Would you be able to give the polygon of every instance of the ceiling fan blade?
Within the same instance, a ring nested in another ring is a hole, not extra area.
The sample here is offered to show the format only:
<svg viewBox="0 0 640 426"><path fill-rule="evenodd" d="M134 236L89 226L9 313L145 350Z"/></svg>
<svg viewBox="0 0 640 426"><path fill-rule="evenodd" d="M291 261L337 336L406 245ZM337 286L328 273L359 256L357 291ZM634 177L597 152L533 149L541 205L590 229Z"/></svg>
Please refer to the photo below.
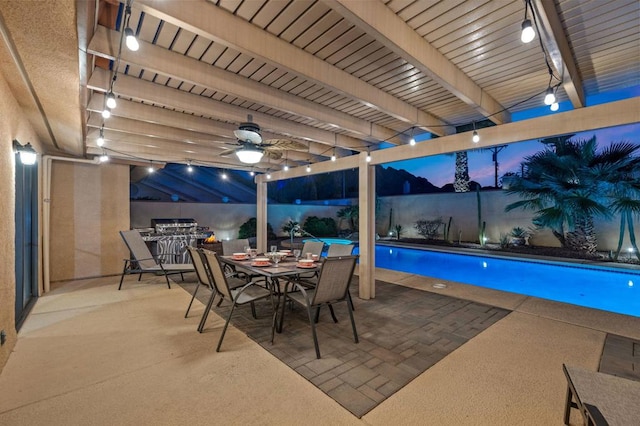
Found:
<svg viewBox="0 0 640 426"><path fill-rule="evenodd" d="M263 145L266 149L273 150L286 150L307 151L308 149L307 145L297 141L286 139L268 139L270 140L265 140Z"/></svg>
<svg viewBox="0 0 640 426"><path fill-rule="evenodd" d="M282 158L282 152L278 151L275 151L269 150L268 149L264 151L265 156L266 156L271 159L276 160L278 160Z"/></svg>
<svg viewBox="0 0 640 426"><path fill-rule="evenodd" d="M220 152L219 155L224 157L225 156L229 156L235 153L237 149L227 149L227 150Z"/></svg>

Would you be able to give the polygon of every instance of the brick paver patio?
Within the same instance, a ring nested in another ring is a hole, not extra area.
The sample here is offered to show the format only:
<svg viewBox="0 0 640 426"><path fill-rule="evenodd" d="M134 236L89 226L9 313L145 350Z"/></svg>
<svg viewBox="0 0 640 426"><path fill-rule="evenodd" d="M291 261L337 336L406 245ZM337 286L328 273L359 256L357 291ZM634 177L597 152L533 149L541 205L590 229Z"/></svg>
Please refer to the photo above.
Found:
<svg viewBox="0 0 640 426"><path fill-rule="evenodd" d="M358 417L362 416L454 350L508 314L508 310L433 293L376 281L376 299L364 300L354 297L355 317L360 343L355 345L345 303L334 307L340 323L333 323L328 309L322 308L317 330L322 359L316 357L306 312L298 308L286 312L282 334L276 334L274 344L270 343L271 310L268 303L257 304L258 320L253 318L248 307L237 308L231 323ZM208 326L203 332L217 335L211 342L214 350L220 330ZM228 305L224 303L214 310L225 319L228 312ZM205 304L210 293L201 289L199 299ZM357 294L357 277L353 277L352 294ZM191 290L193 285L185 284L186 290Z"/></svg>

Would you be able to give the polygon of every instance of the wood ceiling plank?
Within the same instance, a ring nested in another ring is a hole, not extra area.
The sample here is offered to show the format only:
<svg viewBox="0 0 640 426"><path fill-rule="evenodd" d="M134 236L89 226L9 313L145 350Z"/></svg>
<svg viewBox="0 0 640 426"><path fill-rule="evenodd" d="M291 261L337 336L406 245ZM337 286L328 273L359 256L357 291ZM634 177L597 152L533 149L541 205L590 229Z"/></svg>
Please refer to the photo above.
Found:
<svg viewBox="0 0 640 426"><path fill-rule="evenodd" d="M201 116L208 116L212 110L216 112L216 118L222 121L228 121L237 123L246 121L246 110L211 99L195 95L126 76L122 76L119 80L118 93L126 93L126 97L172 108ZM266 114L254 114L254 120L259 123L265 130L287 135L305 135L300 139L306 139L322 143L333 145L335 138L334 134L326 132L307 126L302 126L283 120L278 120ZM89 82L89 88L96 90L107 91L110 79L109 74L102 70L95 70ZM339 145L347 149L362 149L363 145L362 141L347 137L342 137Z"/></svg>
<svg viewBox="0 0 640 426"><path fill-rule="evenodd" d="M305 32L326 14L330 10L321 3L316 2L302 14L293 22L280 34L280 38L289 42L294 42L299 36Z"/></svg>
<svg viewBox="0 0 640 426"><path fill-rule="evenodd" d="M352 24L342 18L327 30L317 37L312 42L305 46L304 50L314 55L318 55L320 51L338 38L342 36L353 28Z"/></svg>
<svg viewBox="0 0 640 426"><path fill-rule="evenodd" d="M303 15L306 10L313 4L315 0L295 0L297 1L290 2L279 14L265 29L271 33L278 36L283 32L294 22Z"/></svg>
<svg viewBox="0 0 640 426"><path fill-rule="evenodd" d="M293 45L303 49L306 49L308 45L328 31L341 20L341 17L337 14L330 10L328 12L323 14L321 18L299 35L293 40ZM325 8L327 6L320 5Z"/></svg>
<svg viewBox="0 0 640 426"><path fill-rule="evenodd" d="M343 0L324 0L329 5L369 34L374 34L376 39L381 41L398 55L419 69L467 103L474 106L483 115L488 117L497 124L508 122L510 118L509 113L494 99L436 49L403 22L389 9L380 2L351 2Z"/></svg>
<svg viewBox="0 0 640 426"><path fill-rule="evenodd" d="M250 22L264 30L281 12L282 12L289 2L289 0L269 0L264 4L252 19Z"/></svg>

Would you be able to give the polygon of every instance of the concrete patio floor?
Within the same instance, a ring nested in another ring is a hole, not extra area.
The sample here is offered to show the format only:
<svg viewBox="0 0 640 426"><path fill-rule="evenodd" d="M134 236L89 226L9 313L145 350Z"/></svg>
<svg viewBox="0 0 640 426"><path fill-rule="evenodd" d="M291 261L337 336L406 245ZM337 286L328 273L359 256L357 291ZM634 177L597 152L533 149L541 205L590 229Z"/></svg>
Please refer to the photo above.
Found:
<svg viewBox="0 0 640 426"><path fill-rule="evenodd" d="M450 282L445 289L432 288L438 280L386 270L376 270L379 280L504 308L513 311L466 342L359 419L233 326L228 330L222 353L214 352L223 321L218 315L210 315L207 334L195 332L203 306L199 303L187 320L183 314L191 296L177 285L167 290L162 278L154 277L138 282L134 276L127 277L122 291L116 290L119 277L107 277L60 283L52 292L40 298L20 332L16 346L0 377L0 425L146 424L163 425L186 424L228 424L461 425L562 424L566 383L562 369L563 363L597 371L607 332L640 340L640 319L596 310ZM572 425L583 422L576 410L572 411Z"/></svg>

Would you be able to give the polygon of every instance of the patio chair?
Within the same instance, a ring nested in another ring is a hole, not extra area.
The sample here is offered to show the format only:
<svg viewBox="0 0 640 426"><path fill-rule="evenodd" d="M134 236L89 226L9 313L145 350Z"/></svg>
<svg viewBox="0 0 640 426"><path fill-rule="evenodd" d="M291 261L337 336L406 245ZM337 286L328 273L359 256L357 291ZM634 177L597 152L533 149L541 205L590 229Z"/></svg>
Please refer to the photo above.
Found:
<svg viewBox="0 0 640 426"><path fill-rule="evenodd" d="M321 241L309 241L305 242L301 251L301 255L304 259L307 253L311 253L319 257L323 254L322 253L324 247L324 243Z"/></svg>
<svg viewBox="0 0 640 426"><path fill-rule="evenodd" d="M355 344L359 342L351 305L348 296L348 289L354 273L357 256L345 256L341 257L333 257L325 259L321 268L318 280L314 288L309 288L292 280L285 285L284 299L281 309L279 327L282 331L286 302L290 300L306 308L310 324L317 358L321 358L318 342L315 321L312 311L315 307L316 315L322 305L326 303L331 307L337 303L346 302L351 322ZM272 332L272 343L274 337L275 323ZM288 290L290 289L299 291L293 293ZM334 323L337 321L334 315Z"/></svg>
<svg viewBox="0 0 640 426"><path fill-rule="evenodd" d="M233 240L222 240L222 251L224 256L231 256L235 253L245 253L245 248L250 246L248 239L237 239ZM242 269L238 269L230 265L224 265L224 269L225 273L229 276L237 276L241 278L244 278L247 282L251 280L251 276L248 271Z"/></svg>
<svg viewBox="0 0 640 426"><path fill-rule="evenodd" d="M185 314L185 318L187 318L191 307L194 300L201 285L207 286L212 292L216 291L209 277L209 273L202 259L201 252L199 249L192 247L187 247L188 251L194 267L198 281L195 287L189 304Z"/></svg>
<svg viewBox="0 0 640 426"><path fill-rule="evenodd" d="M132 257L129 259L124 259L124 266L118 290L122 287L124 276L130 274L140 274L138 280L139 282L143 273L163 274L166 280L168 288L171 288L168 275L173 274L180 274L184 281L183 272L193 272L195 267L191 264L174 264L164 263L158 258L153 256L139 232L135 230L128 231L120 231L120 234L129 250Z"/></svg>
<svg viewBox="0 0 640 426"><path fill-rule="evenodd" d="M231 303L231 308L225 322L216 350L219 353L230 320L236 306L251 304L253 318L256 318L255 302L259 300L269 298L272 306L273 312L272 324L275 323L276 308L275 307L272 293L270 289L259 286L256 281L245 283L240 287L236 288L232 288L228 281L234 279L227 277L223 271L223 267L215 252L208 251L204 253L203 259L208 269L217 293L223 298L227 298ZM199 327L200 333L204 327L208 313L212 307L215 293L212 293Z"/></svg>
<svg viewBox="0 0 640 426"><path fill-rule="evenodd" d="M346 256L351 255L355 244L337 244L333 243L329 245L327 253L327 257Z"/></svg>

